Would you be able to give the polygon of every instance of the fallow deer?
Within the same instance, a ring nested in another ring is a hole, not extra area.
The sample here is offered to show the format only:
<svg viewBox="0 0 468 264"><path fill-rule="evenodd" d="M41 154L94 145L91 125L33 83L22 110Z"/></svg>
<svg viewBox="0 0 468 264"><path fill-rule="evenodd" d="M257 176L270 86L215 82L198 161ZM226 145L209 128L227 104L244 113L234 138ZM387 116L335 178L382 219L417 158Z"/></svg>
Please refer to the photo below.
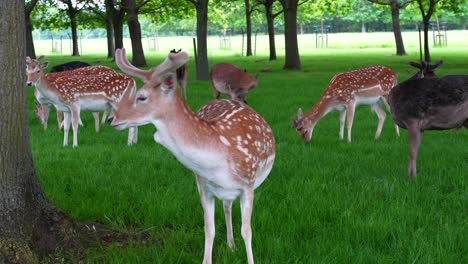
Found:
<svg viewBox="0 0 468 264"><path fill-rule="evenodd" d="M52 104L45 98L41 94L35 87L34 93L36 100L36 105L35 112L39 118L45 129L47 129L48 123L48 118ZM57 78L58 75L54 74L54 73L73 70L80 68L91 66L91 65L85 62L76 61L72 61L54 66L46 76L46 78L53 79ZM99 116L99 112L93 112L95 123L95 129L98 133L100 129ZM63 116L62 112L57 111L56 114L57 118L58 128L61 129L63 125ZM106 112L103 112L103 117L101 123L103 123L106 119ZM44 56L40 56L37 60L41 60ZM81 74L89 72L82 71ZM82 125L81 119L79 124ZM91 71L90 74L94 74Z"/></svg>
<svg viewBox="0 0 468 264"><path fill-rule="evenodd" d="M137 88L134 80L123 74L119 74L110 68L103 66L94 66L76 69L72 71L58 72L46 77L44 70L48 66L48 62L40 63L42 56L37 59L26 58L27 71L27 84L35 86L43 97L59 111L64 113L64 137L63 146L68 145L68 136L70 125L72 123L73 135L73 147L78 146L77 134L81 111L101 112L113 110L125 91L133 91ZM137 133L136 128L129 129L128 145L137 143Z"/></svg>
<svg viewBox="0 0 468 264"><path fill-rule="evenodd" d="M389 95L389 102L393 119L400 127L408 129L409 139L410 143L409 150L409 162L407 168L408 172L411 176L415 177L417 173L416 164L419 146L421 142L424 130L445 130L455 128L459 129L463 127L468 128L468 75L451 75L439 78L432 72L433 76L424 75L416 78L412 77L394 87ZM441 65L440 61L437 65Z"/></svg>
<svg viewBox="0 0 468 264"><path fill-rule="evenodd" d="M338 74L333 77L323 94L318 101L307 114L304 115L301 108L297 111L298 119L292 119L292 126L306 143L310 142L314 128L318 121L328 113L335 110L340 112L340 125L339 138L343 141L345 120L347 119L347 140L351 143L351 133L356 105L370 105L372 110L377 114L379 120L375 135L375 139L379 139L387 113L379 105L380 101L388 108L387 98L390 91L397 82L397 74L389 68L382 66L371 66ZM399 128L395 125L396 134L399 135Z"/></svg>
<svg viewBox="0 0 468 264"><path fill-rule="evenodd" d="M408 64L420 70L410 78L408 79L413 79L430 78L437 77L434 71L438 67L443 64L443 61L439 61L432 65L425 61L420 62L422 63L412 62L408 62Z"/></svg>
<svg viewBox="0 0 468 264"><path fill-rule="evenodd" d="M266 179L272 168L275 156L275 142L271 128L263 118L248 106L238 101L226 100L215 100L205 105L195 114L175 90L177 82L176 69L188 60L187 52L170 53L162 64L147 71L138 69L129 63L123 50L115 50L116 62L121 70L143 80L143 85L136 93L126 92L117 109L109 119L110 124L117 129L148 124L153 124L157 129L153 139L171 151L182 164L194 172L204 212L205 234L205 247L203 263L211 263L213 242L215 234L214 213L214 198L222 199L226 219L228 244L230 248L234 248L231 214L232 202L240 196L242 222L241 233L245 243L248 263L254 262L251 244L251 219L253 206L254 190Z"/></svg>
<svg viewBox="0 0 468 264"><path fill-rule="evenodd" d="M246 73L246 72L231 64L225 63L214 64L210 73L209 78L212 88L215 99L219 99L221 93L231 96L232 100L238 100L247 103L245 96L248 92L256 87L258 83L257 81L258 75L252 76Z"/></svg>

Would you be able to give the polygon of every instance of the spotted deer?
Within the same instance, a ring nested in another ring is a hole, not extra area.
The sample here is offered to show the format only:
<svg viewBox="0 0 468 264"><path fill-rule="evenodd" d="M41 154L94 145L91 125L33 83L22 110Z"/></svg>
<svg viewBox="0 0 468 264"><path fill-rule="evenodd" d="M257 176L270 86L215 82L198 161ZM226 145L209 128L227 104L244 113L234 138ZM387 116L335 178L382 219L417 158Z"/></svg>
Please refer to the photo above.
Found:
<svg viewBox="0 0 468 264"><path fill-rule="evenodd" d="M39 118L44 128L47 129L48 125L48 118L52 104L41 94L36 87L34 90L34 95L36 99L36 105L35 112ZM48 74L45 75L47 79L54 79L61 75L55 73L66 71L74 70L80 68L91 66L91 65L85 62L76 61L72 61L54 66ZM93 112L95 123L95 129L98 133L100 129L99 112ZM63 116L62 112L57 111L56 115L57 117L58 128L61 129L63 126ZM96 74L96 72L86 71L78 71L78 74ZM106 112L103 112L103 117L100 123L104 123L106 119ZM43 57L42 55L38 58L39 62ZM81 119L78 124L82 125Z"/></svg>
<svg viewBox="0 0 468 264"><path fill-rule="evenodd" d="M81 111L101 112L115 110L115 106L120 100L125 90L132 91L136 89L136 84L134 80L125 75L116 73L114 70L104 66L94 66L81 68L71 71L58 72L46 77L44 71L48 66L48 62L41 63L43 56L36 59L26 58L27 71L27 85L34 85L47 102L53 105L60 112L64 112L64 138L63 145L67 147L70 124L72 124L73 134L73 147L79 146L77 137ZM129 128L128 145L137 143L137 132L136 128Z"/></svg>
<svg viewBox="0 0 468 264"><path fill-rule="evenodd" d="M377 114L379 120L375 135L375 139L379 138L381 133L386 115L386 112L378 105L382 101L389 111L389 106L387 102L388 95L393 86L397 84L397 74L392 70L383 66L371 66L338 74L333 77L323 94L318 101L307 114L304 115L301 108L297 111L298 119L292 118L292 126L306 143L310 142L314 128L318 121L328 113L335 110L340 112L340 125L339 138L343 141L345 120L347 119L347 140L351 143L351 133L356 105L370 105L372 110ZM398 126L395 125L395 131L399 137L399 131Z"/></svg>
<svg viewBox="0 0 468 264"><path fill-rule="evenodd" d="M118 67L128 74L142 79L144 84L136 93L128 91L109 120L112 126L119 129L152 123L157 129L153 139L168 149L186 167L194 172L204 212L205 236L205 247L203 263L211 263L213 242L215 234L214 214L215 206L215 197L222 200L226 221L228 247L234 248L231 211L233 201L240 196L242 222L241 233L245 243L248 263L253 263L251 221L253 207L254 191L266 178L272 169L275 156L275 143L272 131L266 121L251 108L241 102L229 100L215 100L206 104L195 114L176 91L177 78L176 69L188 60L187 52L170 53L163 63L158 66L146 71L138 69L129 63L123 50L118 49L115 54Z"/></svg>
<svg viewBox="0 0 468 264"><path fill-rule="evenodd" d="M258 74L252 76L246 73L246 72L231 64L225 63L214 64L210 73L209 78L212 88L214 96L216 99L220 98L221 93L229 95L233 100L238 100L247 103L245 96L248 92L256 87L258 83L257 80Z"/></svg>

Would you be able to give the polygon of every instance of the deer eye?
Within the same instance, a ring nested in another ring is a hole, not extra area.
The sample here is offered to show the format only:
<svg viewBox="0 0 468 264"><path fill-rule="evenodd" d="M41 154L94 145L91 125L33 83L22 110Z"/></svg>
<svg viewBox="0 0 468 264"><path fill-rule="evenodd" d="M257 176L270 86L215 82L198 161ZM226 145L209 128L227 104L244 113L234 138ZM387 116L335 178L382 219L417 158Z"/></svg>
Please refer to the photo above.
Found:
<svg viewBox="0 0 468 264"><path fill-rule="evenodd" d="M37 70L36 73L39 73L40 71L41 70Z"/></svg>
<svg viewBox="0 0 468 264"><path fill-rule="evenodd" d="M148 99L146 98L148 97L144 96L141 95L137 97L136 101L141 103L146 101Z"/></svg>

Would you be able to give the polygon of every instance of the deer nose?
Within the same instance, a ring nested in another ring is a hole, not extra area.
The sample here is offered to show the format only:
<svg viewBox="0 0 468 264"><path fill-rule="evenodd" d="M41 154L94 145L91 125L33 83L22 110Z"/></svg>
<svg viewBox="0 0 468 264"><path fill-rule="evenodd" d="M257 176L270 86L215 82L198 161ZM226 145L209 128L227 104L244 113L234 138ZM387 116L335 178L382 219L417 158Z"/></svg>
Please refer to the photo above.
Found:
<svg viewBox="0 0 468 264"><path fill-rule="evenodd" d="M27 86L32 86L32 81L27 81Z"/></svg>
<svg viewBox="0 0 468 264"><path fill-rule="evenodd" d="M107 121L108 121L109 124L111 124L114 119L114 117L112 116L110 116Z"/></svg>

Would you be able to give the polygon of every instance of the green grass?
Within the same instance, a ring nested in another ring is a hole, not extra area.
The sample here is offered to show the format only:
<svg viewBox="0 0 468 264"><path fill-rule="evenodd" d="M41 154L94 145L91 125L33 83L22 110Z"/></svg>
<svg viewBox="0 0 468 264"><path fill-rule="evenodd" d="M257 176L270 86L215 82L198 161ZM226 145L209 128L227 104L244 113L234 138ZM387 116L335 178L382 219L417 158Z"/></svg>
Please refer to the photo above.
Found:
<svg viewBox="0 0 468 264"><path fill-rule="evenodd" d="M210 57L210 64L227 61L253 72L269 66L270 71L260 75L258 88L248 95L249 104L268 120L275 134L277 155L274 167L269 177L255 192L255 206L252 223L254 256L257 263L468 263L468 225L467 216L468 192L466 182L468 171L468 130L454 131L430 131L425 133L419 155L417 180L407 176L408 138L406 130L402 130L401 138L396 136L388 114L380 140L373 140L378 118L366 107L358 108L355 117L352 144L338 140L338 113L331 113L317 124L311 144L305 145L291 127L290 119L301 106L306 112L315 103L334 74L343 71L376 64L392 67L404 81L414 70L402 62L418 59L417 48L410 49L410 55L405 57L387 56L394 51L390 49L317 50L302 57L303 71L282 71L284 57L270 63L267 56L249 57ZM85 126L79 129L79 148L62 147L63 134L57 130L54 114L50 116L48 131L43 130L33 112L32 88L28 88L28 111L34 162L44 188L52 201L75 219L97 221L122 230L143 230L151 234L146 242L132 242L126 245L112 244L88 249L84 263L200 263L203 258L204 235L203 214L193 175L186 169L165 149L153 141L154 126L140 127L138 145L126 146L126 131L117 131L105 124L97 135L94 130L92 115L88 113L81 115ZM231 253L227 246L225 226L221 203L216 204L216 234L213 257L215 263L246 263L246 257L240 230L240 211L238 201L234 206L233 221L237 250ZM432 49L433 60L445 59L439 74L467 74L468 48ZM212 98L209 82L194 80L194 64L189 61L188 102L195 111ZM96 65L97 60L106 65L116 66L102 56L78 58ZM53 65L77 58L46 56ZM157 65L164 57L148 56L149 65Z"/></svg>

